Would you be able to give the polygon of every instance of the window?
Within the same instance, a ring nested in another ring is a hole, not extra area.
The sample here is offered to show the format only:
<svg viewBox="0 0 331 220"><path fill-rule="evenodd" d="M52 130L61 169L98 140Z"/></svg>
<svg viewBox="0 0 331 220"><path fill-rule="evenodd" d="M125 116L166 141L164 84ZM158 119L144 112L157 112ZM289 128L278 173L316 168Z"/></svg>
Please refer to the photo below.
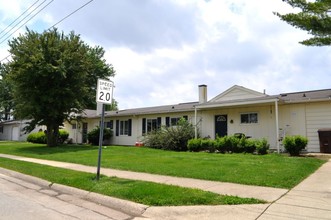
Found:
<svg viewBox="0 0 331 220"><path fill-rule="evenodd" d="M116 136L131 136L132 134L132 119L127 119L129 120L116 120Z"/></svg>
<svg viewBox="0 0 331 220"><path fill-rule="evenodd" d="M104 122L104 128L114 129L113 128L113 120L106 122ZM99 127L101 127L101 121L99 121Z"/></svg>
<svg viewBox="0 0 331 220"><path fill-rule="evenodd" d="M0 133L3 133L3 126L0 126Z"/></svg>
<svg viewBox="0 0 331 220"><path fill-rule="evenodd" d="M159 118L153 118L149 119L143 118L142 121L142 134L144 135L149 132L159 129L161 126L161 117L157 117Z"/></svg>
<svg viewBox="0 0 331 220"><path fill-rule="evenodd" d="M109 121L104 123L105 128L113 129L113 120Z"/></svg>
<svg viewBox="0 0 331 220"><path fill-rule="evenodd" d="M127 120L125 121L120 121L119 134L122 135L128 135L128 122Z"/></svg>
<svg viewBox="0 0 331 220"><path fill-rule="evenodd" d="M150 132L156 130L158 127L157 119L147 119L147 126L146 124L147 128L147 132Z"/></svg>
<svg viewBox="0 0 331 220"><path fill-rule="evenodd" d="M177 125L179 120L182 118L185 118L183 119L188 120L188 116L183 116L181 117L166 117L166 125L167 127L171 126L175 126Z"/></svg>
<svg viewBox="0 0 331 220"><path fill-rule="evenodd" d="M76 124L72 124L72 129L76 129L77 127L77 125Z"/></svg>
<svg viewBox="0 0 331 220"><path fill-rule="evenodd" d="M170 126L176 126L179 120L180 120L179 116L178 118L170 118Z"/></svg>
<svg viewBox="0 0 331 220"><path fill-rule="evenodd" d="M241 124L245 124L258 123L258 114L256 113L243 113L245 114L241 114Z"/></svg>

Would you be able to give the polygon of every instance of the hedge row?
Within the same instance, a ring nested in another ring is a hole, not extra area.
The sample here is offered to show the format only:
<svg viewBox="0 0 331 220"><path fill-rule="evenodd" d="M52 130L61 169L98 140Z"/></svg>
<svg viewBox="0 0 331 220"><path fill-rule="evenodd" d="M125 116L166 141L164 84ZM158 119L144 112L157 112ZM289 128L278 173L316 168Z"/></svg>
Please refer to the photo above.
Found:
<svg viewBox="0 0 331 220"><path fill-rule="evenodd" d="M188 141L188 150L193 152L204 151L213 152L217 151L223 153L255 153L263 155L268 153L269 145L266 139L260 139L262 140L254 139L248 139L244 137L240 138L237 136L231 135L233 136L228 136L220 137L215 140L197 138L199 139L192 139Z"/></svg>

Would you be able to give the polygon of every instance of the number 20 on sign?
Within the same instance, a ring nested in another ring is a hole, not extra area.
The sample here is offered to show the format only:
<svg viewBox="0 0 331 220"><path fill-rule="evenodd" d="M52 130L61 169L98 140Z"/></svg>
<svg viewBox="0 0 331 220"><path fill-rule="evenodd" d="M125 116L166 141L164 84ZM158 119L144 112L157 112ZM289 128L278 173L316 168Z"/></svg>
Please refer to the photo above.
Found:
<svg viewBox="0 0 331 220"><path fill-rule="evenodd" d="M100 103L108 104L112 104L112 101L114 84L112 81L108 80L98 79L97 86L97 88L96 101Z"/></svg>

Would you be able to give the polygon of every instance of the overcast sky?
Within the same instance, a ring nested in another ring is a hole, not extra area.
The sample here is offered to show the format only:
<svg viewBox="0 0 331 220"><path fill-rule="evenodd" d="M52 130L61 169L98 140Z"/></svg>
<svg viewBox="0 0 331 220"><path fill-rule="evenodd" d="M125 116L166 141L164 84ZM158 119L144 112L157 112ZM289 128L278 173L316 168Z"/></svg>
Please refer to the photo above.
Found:
<svg viewBox="0 0 331 220"><path fill-rule="evenodd" d="M205 83L208 87L208 100L236 84L261 92L265 89L267 94L273 95L288 92L325 89L331 87L330 60L330 47L308 47L297 43L309 37L305 32L294 28L281 20L273 14L274 11L286 13L294 10L281 0L134 0L95 0L60 23L56 27L66 33L73 31L81 36L84 41L91 45L99 45L106 50L105 59L116 69L114 97L119 103L119 109L142 107L198 101L198 85ZM25 32L25 26L39 32L47 29L90 0L0 0L0 61L8 55L7 36L2 36L13 27L4 29L32 5L36 3L30 10L41 4L35 13L48 3L50 4L13 35ZM11 33L25 22L21 22Z"/></svg>

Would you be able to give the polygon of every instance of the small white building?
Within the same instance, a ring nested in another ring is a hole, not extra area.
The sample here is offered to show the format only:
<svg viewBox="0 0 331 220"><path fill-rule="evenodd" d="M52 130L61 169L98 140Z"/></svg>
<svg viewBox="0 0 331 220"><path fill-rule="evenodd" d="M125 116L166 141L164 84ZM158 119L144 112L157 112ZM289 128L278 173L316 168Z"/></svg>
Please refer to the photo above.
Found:
<svg viewBox="0 0 331 220"><path fill-rule="evenodd" d="M198 102L183 103L172 105L161 106L113 111L106 112L105 117L105 125L113 130L114 134L110 144L117 145L134 145L137 141L142 141L145 134L152 130L160 127L161 125L168 126L174 125L179 118L184 117L195 126L200 133L200 137L209 137L213 139L218 136L231 135L237 133L241 133L253 138L266 138L270 144L271 149L282 150L281 141L285 135L301 135L307 137L309 141L307 147L307 151L312 152L320 152L318 130L324 128L331 128L331 89L290 93L285 93L277 95L269 95L236 85L221 93L208 101L207 98L207 85L199 85L199 98ZM75 122L72 124L65 123L65 127L74 143L83 143L87 142L87 132L100 125L100 115L97 115L97 110L86 110L83 115L84 119L80 122Z"/></svg>
<svg viewBox="0 0 331 220"><path fill-rule="evenodd" d="M25 133L23 129L28 121L29 120L10 120L8 121L0 122L0 140L22 141L26 141L26 139L29 134L30 133ZM44 130L47 128L44 126L39 126L32 131L32 132L36 132L40 129Z"/></svg>

